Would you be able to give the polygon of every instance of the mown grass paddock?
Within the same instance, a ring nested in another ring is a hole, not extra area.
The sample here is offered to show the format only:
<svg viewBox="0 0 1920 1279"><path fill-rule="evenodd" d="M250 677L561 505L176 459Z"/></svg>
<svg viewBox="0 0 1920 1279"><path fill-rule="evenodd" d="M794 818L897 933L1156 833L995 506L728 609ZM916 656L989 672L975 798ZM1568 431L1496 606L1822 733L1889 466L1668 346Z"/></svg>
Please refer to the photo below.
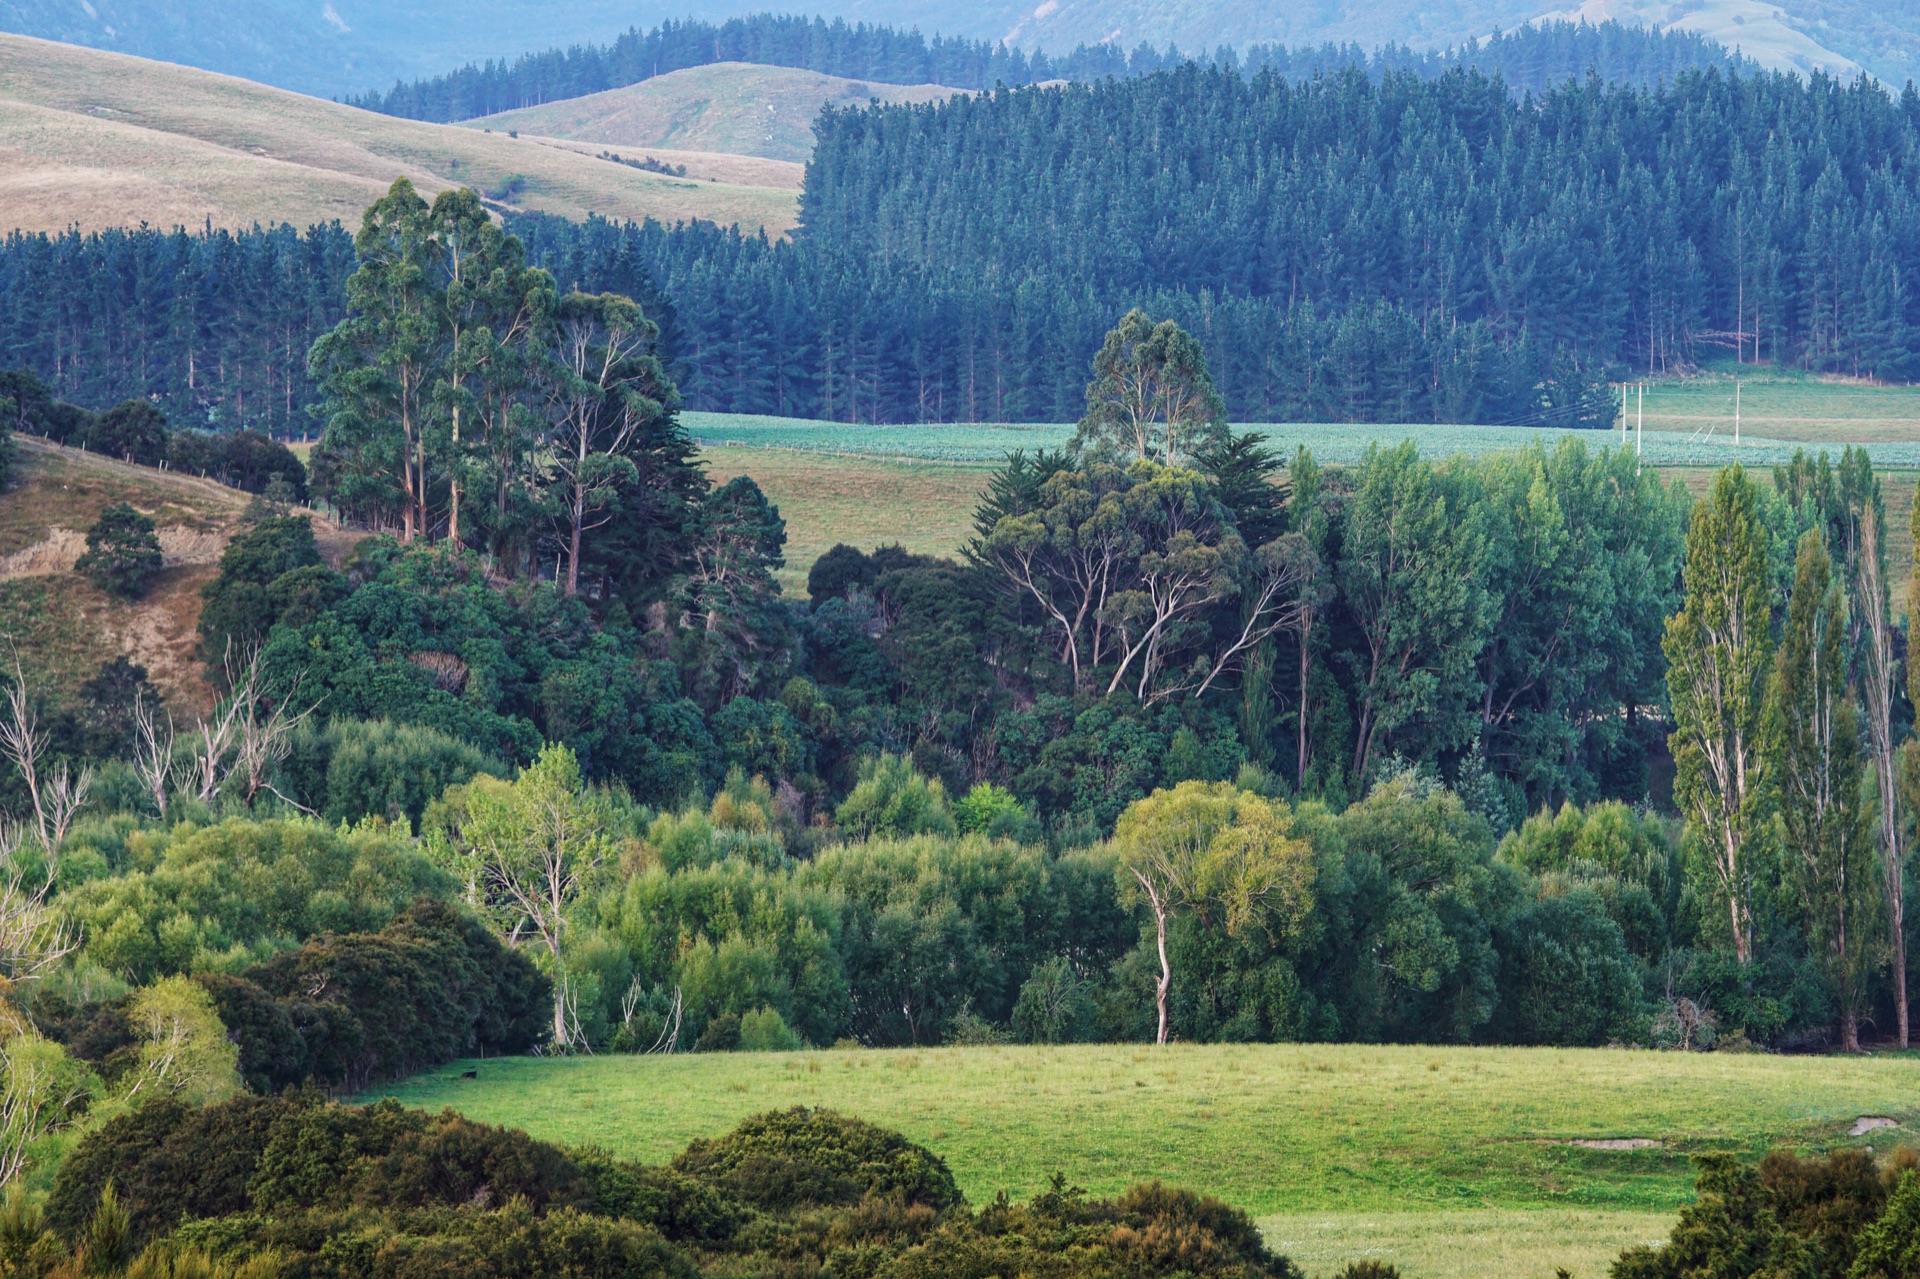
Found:
<svg viewBox="0 0 1920 1279"><path fill-rule="evenodd" d="M405 1103L519 1127L547 1140L597 1144L644 1161L666 1161L694 1137L718 1135L749 1114L789 1105L828 1106L899 1130L944 1155L971 1201L1036 1193L1055 1171L1099 1194L1154 1176L1218 1195L1259 1217L1273 1242L1318 1270L1359 1254L1403 1260L1411 1275L1551 1275L1555 1266L1595 1275L1622 1246L1662 1236L1691 1191L1690 1153L1726 1149L1753 1156L1780 1143L1805 1149L1920 1140L1920 1056L1828 1058L1631 1051L1297 1045L1113 1045L486 1060L434 1070L389 1091ZM1861 1116L1893 1118L1903 1125L1853 1139L1847 1132ZM1638 1140L1658 1145L1605 1150L1573 1143Z"/></svg>

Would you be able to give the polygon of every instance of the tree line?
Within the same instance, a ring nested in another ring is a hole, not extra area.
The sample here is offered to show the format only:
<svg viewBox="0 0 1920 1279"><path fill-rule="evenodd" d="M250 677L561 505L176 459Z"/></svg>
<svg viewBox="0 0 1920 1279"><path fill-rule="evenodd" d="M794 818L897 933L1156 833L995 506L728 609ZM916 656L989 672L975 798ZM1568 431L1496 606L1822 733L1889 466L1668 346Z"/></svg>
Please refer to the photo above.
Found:
<svg viewBox="0 0 1920 1279"><path fill-rule="evenodd" d="M1641 84L1668 82L1684 71L1739 65L1744 59L1694 32L1659 32L1610 20L1597 24L1556 21L1527 25L1439 53L1392 45L1370 52L1355 45L1289 48L1275 43L1189 54L1142 44L1130 51L1113 44L1083 45L1066 55L1022 50L1003 43L903 32L886 26L767 13L715 22L670 19L645 33L635 27L607 46L577 46L468 65L453 72L349 99L349 104L391 115L442 122L462 120L618 88L675 71L725 61L799 68L846 78L894 84L937 84L976 91L1056 80L1088 81L1146 75L1178 66L1193 57L1248 74L1268 70L1299 81L1357 66L1375 77L1393 69L1433 77L1452 67L1471 67L1502 78L1515 92L1533 92L1593 73L1610 80Z"/></svg>
<svg viewBox="0 0 1920 1279"><path fill-rule="evenodd" d="M1877 486L1863 453L1798 461L1763 484L1732 470L1700 505L1619 450L1569 441L1476 459L1429 460L1409 443L1334 469L1231 429L1200 340L1173 322L1130 311L1095 351L1077 436L1065 451L1013 456L988 479L961 559L839 546L812 567L806 603L781 596L784 522L749 478L713 486L694 460L640 306L612 295L565 294L461 191L427 205L401 183L365 219L351 315L313 348L330 397L310 486L384 529L340 572L322 562L306 519L263 508L230 543L203 597L202 653L230 695L198 728L160 733L144 680L107 677L47 723L102 726L73 740L131 739L115 794L156 816L226 802L389 817L443 830L473 907L519 921L541 893L489 887L487 851L538 839L472 833L517 829L553 803L442 789L565 753L529 777L576 794L618 783L677 822L696 804L702 825L646 833L666 868L734 856L801 880L837 839L993 836L1127 850L1167 793L1289 828L1317 867L1291 898L1320 902L1359 930L1344 939L1274 921L1219 937L1252 868L1229 861L1142 871L1143 902L1175 955L1274 973L1257 1008L1206 984L1211 1011L1163 963L1156 985L1193 1034L1428 1037L1586 1038L1666 1012L1692 1042L1705 1008L1730 1031L1781 1043L1897 1003L1904 959L1874 960L1905 934L1898 748L1907 728ZM1367 926L1434 866L1403 867L1384 851L1363 895L1347 900L1368 809L1383 785L1446 829L1456 916L1437 908L1424 970L1449 989L1444 1010L1371 978ZM1661 797L1669 755L1687 838L1634 835L1629 861L1577 832L1499 854L1498 838L1544 810ZM71 825L91 749L46 743L14 760L28 806L52 843ZM808 1006L774 988L738 1006L691 1005L690 978L666 966L639 991L692 1022ZM1567 1006L1504 993L1534 963L1578 951L1596 993ZM591 1038L630 979L611 969L566 1007ZM609 863L616 820L598 799L566 828L595 831L588 861ZM556 979L574 973L568 913L537 929ZM944 1037L959 1012L949 1009L871 1034ZM1081 982L1123 981L1130 945L1077 969ZM975 989L977 1009L1011 1018L1015 989ZM1530 1007L1553 1031L1501 1028ZM1322 829L1300 813L1310 801L1340 820ZM1547 906L1558 884L1594 900ZM1290 806L1266 817L1242 794Z"/></svg>
<svg viewBox="0 0 1920 1279"><path fill-rule="evenodd" d="M1455 69L1436 80L1350 71L1303 83L1191 65L1139 79L992 93L935 106L834 111L823 115L795 238L777 241L701 223L671 227L517 216L508 225L562 290L635 297L659 327L658 350L690 408L853 421L1071 421L1079 416L1085 357L1118 315L1138 304L1195 334L1234 420L1599 423L1613 412L1604 383L1730 357L1897 380L1920 373L1920 309L1904 273L1920 234L1913 189L1920 95L1827 80L1689 73L1659 90L1586 82L1516 102L1499 82ZM102 409L131 394L157 396L175 418L307 430L317 391L303 366L307 345L344 316L352 248L344 231L13 237L0 256L0 353L41 373L62 396Z"/></svg>
<svg viewBox="0 0 1920 1279"><path fill-rule="evenodd" d="M355 267L352 239L337 224L298 233L290 225L241 232L138 229L52 236L11 233L0 251L0 367L31 369L61 399L97 412L131 399L149 400L180 426L227 431L248 429L286 439L310 432L314 388L305 367L307 349L346 313L345 281Z"/></svg>

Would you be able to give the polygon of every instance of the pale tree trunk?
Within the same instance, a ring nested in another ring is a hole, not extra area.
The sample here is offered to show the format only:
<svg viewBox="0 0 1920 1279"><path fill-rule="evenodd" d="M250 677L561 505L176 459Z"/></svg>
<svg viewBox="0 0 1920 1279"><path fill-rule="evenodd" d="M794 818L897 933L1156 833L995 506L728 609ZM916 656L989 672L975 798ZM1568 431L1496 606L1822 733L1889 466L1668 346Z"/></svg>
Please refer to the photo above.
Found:
<svg viewBox="0 0 1920 1279"><path fill-rule="evenodd" d="M402 462L403 494L403 514L402 543L411 543L416 535L415 520L417 498L415 474L412 458L414 430L410 415L403 409L403 453Z"/></svg>
<svg viewBox="0 0 1920 1279"><path fill-rule="evenodd" d="M1156 988L1156 999L1158 1020L1156 1044L1163 1045L1167 1042L1169 1025L1168 1002L1171 980L1171 971L1167 948L1168 917L1166 900L1149 878L1135 869L1134 874L1146 892L1155 918L1157 948L1160 970Z"/></svg>
<svg viewBox="0 0 1920 1279"><path fill-rule="evenodd" d="M458 462L461 431L461 413L457 404L452 410L452 452L455 463L450 482L450 508L448 537L456 549L460 549L460 512L461 484L458 469Z"/></svg>
<svg viewBox="0 0 1920 1279"><path fill-rule="evenodd" d="M1742 875L1741 864L1741 848L1730 828L1725 834L1723 874L1726 878L1730 920L1737 962L1743 968L1749 964L1751 957L1751 946L1747 925L1744 895L1739 882Z"/></svg>
<svg viewBox="0 0 1920 1279"><path fill-rule="evenodd" d="M565 593L571 598L577 596L579 571L585 516L585 494L580 477L585 474L585 463L588 455L586 431L583 427L580 433L576 475L574 480L570 515L569 558Z"/></svg>
<svg viewBox="0 0 1920 1279"><path fill-rule="evenodd" d="M430 539L430 531L428 511L429 502L427 488L427 464L425 450L425 437L423 429L417 436L416 453L418 500L417 530L421 539Z"/></svg>
<svg viewBox="0 0 1920 1279"><path fill-rule="evenodd" d="M1312 612L1308 609L1302 615L1298 629L1300 648L1299 675L1299 696L1297 722L1297 749L1296 788L1304 792L1306 770L1309 760L1308 704L1311 663L1310 637L1312 626Z"/></svg>

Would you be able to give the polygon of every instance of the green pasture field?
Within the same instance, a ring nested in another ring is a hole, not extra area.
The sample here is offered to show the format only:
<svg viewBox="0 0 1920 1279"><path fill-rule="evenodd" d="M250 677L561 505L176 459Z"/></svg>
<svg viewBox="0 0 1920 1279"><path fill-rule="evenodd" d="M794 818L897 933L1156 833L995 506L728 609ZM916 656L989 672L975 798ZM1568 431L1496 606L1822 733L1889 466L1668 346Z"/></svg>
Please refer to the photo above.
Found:
<svg viewBox="0 0 1920 1279"><path fill-rule="evenodd" d="M700 453L716 482L749 473L779 508L788 525L786 567L777 575L786 594L804 597L807 572L818 557L838 542L867 549L896 542L920 554L955 556L973 532L972 515L991 468L990 462L948 463L830 453L802 449L708 445ZM1915 471L1893 470L1881 474L1889 517L1889 545L1896 599L1903 599L1912 564L1911 512L1915 494ZM1671 467L1662 473L1680 479L1698 496L1709 490L1716 471L1713 467Z"/></svg>
<svg viewBox="0 0 1920 1279"><path fill-rule="evenodd" d="M1704 436L1710 430L1715 440L1731 434L1736 405L1736 384L1743 442L1748 436L1821 444L1876 442L1912 442L1920 439L1920 387L1886 386L1859 380L1721 363L1696 375L1648 383L1644 401L1645 429ZM1643 404L1636 390L1627 399L1630 420L1639 419Z"/></svg>
<svg viewBox="0 0 1920 1279"><path fill-rule="evenodd" d="M1098 1194L1154 1177L1216 1194L1257 1216L1273 1241L1320 1273L1361 1254L1399 1260L1415 1275L1547 1276L1560 1264L1580 1275L1598 1274L1622 1246L1662 1236L1691 1192L1690 1154L1721 1149L1755 1157L1771 1146L1895 1145L1903 1128L1851 1139L1846 1132L1862 1116L1883 1116L1920 1128L1920 1058L1670 1054L1639 1051L1349 1046L1112 1045L468 1061L419 1076L389 1091L410 1107L445 1108L564 1143L595 1143L644 1162L667 1161L693 1138L720 1134L749 1114L790 1105L827 1106L901 1131L945 1156L970 1201L1031 1196L1057 1171ZM1572 1141L1657 1141L1638 1149L1594 1149Z"/></svg>
<svg viewBox="0 0 1920 1279"><path fill-rule="evenodd" d="M838 455L949 463L997 464L1014 451L1064 447L1074 433L1071 425L931 424L856 425L743 415L688 413L681 415L692 437L703 446L789 450ZM1269 447L1287 455L1304 445L1324 464L1356 463L1370 445L1392 446L1410 438L1429 456L1478 455L1523 447L1537 440L1551 448L1570 435L1595 449L1624 445L1619 431L1436 424L1238 424L1235 429L1258 431L1267 437ZM1724 427L1707 434L1704 425L1681 427L1684 419L1670 418L1656 431L1650 418L1639 444L1646 464L1659 467L1720 467L1738 462L1752 469L1788 463L1796 450L1824 444L1837 454L1845 439L1864 444L1878 468L1920 469L1920 421L1903 438L1877 438L1899 428L1891 417L1858 423L1858 435L1823 434L1802 439L1792 435L1762 435L1752 423L1735 446L1730 406ZM1710 394L1687 392L1690 407L1706 412Z"/></svg>
<svg viewBox="0 0 1920 1279"><path fill-rule="evenodd" d="M776 505L787 523L786 566L777 576L786 594L804 597L807 574L816 559L838 542L866 549L897 543L916 553L952 557L972 533L972 514L992 468L986 464L941 464L885 458L827 455L805 450L732 447L704 445L700 455L715 483L748 473Z"/></svg>

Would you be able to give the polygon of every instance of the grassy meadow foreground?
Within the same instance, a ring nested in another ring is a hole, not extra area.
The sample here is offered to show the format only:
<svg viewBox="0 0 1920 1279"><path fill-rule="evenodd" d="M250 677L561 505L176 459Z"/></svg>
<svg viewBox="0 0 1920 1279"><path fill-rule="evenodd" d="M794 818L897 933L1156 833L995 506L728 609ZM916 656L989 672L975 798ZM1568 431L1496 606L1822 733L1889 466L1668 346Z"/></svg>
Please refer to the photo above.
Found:
<svg viewBox="0 0 1920 1279"><path fill-rule="evenodd" d="M1098 1195L1151 1177L1205 1188L1260 1218L1271 1242L1318 1272L1338 1259L1378 1254L1419 1275L1550 1275L1556 1265L1593 1275L1624 1246L1663 1236L1675 1211L1692 1198L1691 1153L1728 1150L1755 1157L1771 1146L1896 1145L1903 1128L1854 1139L1846 1134L1863 1115L1920 1124L1920 1059L1888 1056L1852 1059L1571 1050L1350 1046L1125 1046L1010 1047L465 1062L416 1077L390 1091L410 1107L453 1107L474 1119L516 1126L550 1141L599 1144L623 1156L655 1162L760 1110L797 1105L830 1107L900 1131L942 1154L972 1202L1037 1193L1056 1170ZM1571 1143L1638 1139L1660 1144L1616 1151ZM1498 1245L1463 1249L1478 1234Z"/></svg>

